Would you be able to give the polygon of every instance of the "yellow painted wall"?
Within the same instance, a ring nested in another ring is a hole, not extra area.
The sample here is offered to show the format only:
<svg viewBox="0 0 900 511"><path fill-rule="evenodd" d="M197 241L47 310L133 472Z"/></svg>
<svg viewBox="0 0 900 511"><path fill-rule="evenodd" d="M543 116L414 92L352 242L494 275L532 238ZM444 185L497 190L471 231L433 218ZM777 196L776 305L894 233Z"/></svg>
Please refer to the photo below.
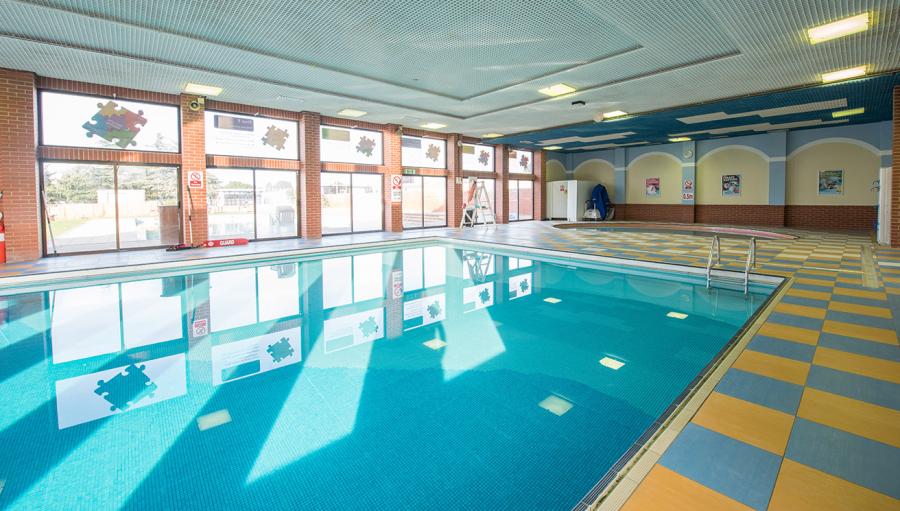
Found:
<svg viewBox="0 0 900 511"><path fill-rule="evenodd" d="M786 168L786 200L788 205L875 205L877 201L876 191L870 191L874 180L878 178L880 157L871 150L853 143L834 141L808 146L788 156ZM830 196L818 196L818 170L839 170L844 170L844 195Z"/></svg>
<svg viewBox="0 0 900 511"><path fill-rule="evenodd" d="M759 154L751 150L734 147L720 150L703 157L698 161L696 171L696 204L735 205L751 205L768 204L769 180L768 162ZM721 182L722 176L736 174L741 176L741 196L723 196L721 190Z"/></svg>
<svg viewBox="0 0 900 511"><path fill-rule="evenodd" d="M651 154L640 158L629 165L626 172L626 199L628 204L681 204L682 172L681 163L672 156L660 154ZM645 191L645 178L660 177L660 187L661 195L657 197L647 197Z"/></svg>
<svg viewBox="0 0 900 511"><path fill-rule="evenodd" d="M615 197L615 173L614 168L610 163L603 160L589 160L577 166L574 172L574 178L577 180L597 182L603 184L606 188L610 198Z"/></svg>
<svg viewBox="0 0 900 511"><path fill-rule="evenodd" d="M555 160L548 160L546 164L545 175L544 182L550 182L564 180L566 179L565 170L563 164Z"/></svg>

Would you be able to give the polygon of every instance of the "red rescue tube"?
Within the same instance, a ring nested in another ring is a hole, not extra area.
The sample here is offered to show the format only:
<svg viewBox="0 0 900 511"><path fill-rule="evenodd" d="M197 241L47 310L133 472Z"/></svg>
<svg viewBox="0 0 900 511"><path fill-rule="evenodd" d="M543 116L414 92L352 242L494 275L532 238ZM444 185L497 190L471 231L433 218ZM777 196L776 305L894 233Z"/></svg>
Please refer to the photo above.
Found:
<svg viewBox="0 0 900 511"><path fill-rule="evenodd" d="M203 246L208 248L219 247L235 246L242 245L247 245L249 242L249 240L245 238L232 238L228 239L209 240L204 243Z"/></svg>

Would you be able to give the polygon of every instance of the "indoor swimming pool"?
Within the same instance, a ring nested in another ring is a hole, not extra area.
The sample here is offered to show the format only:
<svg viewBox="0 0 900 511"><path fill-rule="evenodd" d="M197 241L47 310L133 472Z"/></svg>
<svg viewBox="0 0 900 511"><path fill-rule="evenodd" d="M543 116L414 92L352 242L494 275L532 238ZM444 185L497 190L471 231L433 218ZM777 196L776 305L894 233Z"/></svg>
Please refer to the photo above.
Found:
<svg viewBox="0 0 900 511"><path fill-rule="evenodd" d="M755 283L748 293L707 287L701 276L653 269L606 265L479 247L475 244L417 243L172 272L78 281L4 296L0 352L0 509L65 510L80 502L89 509L428 509L572 509L643 444L773 294L775 284Z"/></svg>

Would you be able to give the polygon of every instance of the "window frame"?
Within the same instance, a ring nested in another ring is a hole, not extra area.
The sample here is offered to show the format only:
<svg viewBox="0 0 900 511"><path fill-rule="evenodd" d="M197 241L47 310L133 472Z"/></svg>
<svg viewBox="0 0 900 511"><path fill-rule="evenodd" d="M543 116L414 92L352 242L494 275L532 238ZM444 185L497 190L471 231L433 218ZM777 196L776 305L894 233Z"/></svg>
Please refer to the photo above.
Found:
<svg viewBox="0 0 900 511"><path fill-rule="evenodd" d="M534 221L535 212L534 211L534 185L535 181L530 179L509 179L507 187L507 192L508 196L511 196L510 184L516 183L516 219L514 220L509 219L509 206L507 212L507 221L511 222ZM522 181L532 183L531 189L532 191L532 209L531 218L523 219L519 216L521 202L519 201L520 185Z"/></svg>
<svg viewBox="0 0 900 511"><path fill-rule="evenodd" d="M441 228L446 228L449 224L448 214L449 215L447 195L447 176L436 176L416 174L417 175L403 175L403 178L415 178L417 177L421 179L422 189L421 197L422 227L414 227L406 228L404 225L403 230L415 230ZM445 222L441 225L432 225L426 226L424 220L425 210L424 206L425 200L425 190L424 186L425 178L433 178L442 179L444 184L444 212Z"/></svg>
<svg viewBox="0 0 900 511"><path fill-rule="evenodd" d="M466 168L464 164L465 158L461 157L460 162L461 170L465 172L486 173L496 173L496 147L489 144L467 143L464 142L462 145L470 145L476 148L480 146L481 147L487 147L491 149L491 153L490 164L491 168L490 170L476 169L472 169Z"/></svg>
<svg viewBox="0 0 900 511"><path fill-rule="evenodd" d="M322 170L319 174L341 174L350 176L350 231L337 233L322 233L322 236L333 236L353 234L371 233L376 232L385 232L384 212L385 208L384 191L384 175L377 172L348 172L329 170ZM381 177L381 185L382 189L381 198L382 209L380 217L381 221L381 228L377 230L355 231L353 228L353 174L377 175ZM320 199L321 197L321 185L320 183ZM320 219L322 217L320 209Z"/></svg>
<svg viewBox="0 0 900 511"><path fill-rule="evenodd" d="M320 148L320 155L319 159L320 163L329 163L349 165L368 165L383 166L385 157L384 132L379 130L362 128L353 128L342 126L327 124L320 124L318 133ZM332 128L350 130L364 131L378 134L381 140L381 145L382 149L381 154L381 161L378 163L361 163L345 161L324 160L321 149L321 133L323 128Z"/></svg>
<svg viewBox="0 0 900 511"><path fill-rule="evenodd" d="M291 169L278 169L254 167L239 167L211 166L206 169L207 174L211 170L235 170L252 172L252 181L253 185L252 192L253 199L252 204L253 228L254 236L248 239L249 242L289 239L300 237L301 215L303 212L301 205L302 203L300 195L300 171ZM270 237L263 238L257 237L258 232L257 203L257 171L267 171L295 173L295 189L297 201L295 204L297 210L296 219L296 228L294 236ZM209 224L208 197L207 200L207 238L209 238ZM207 197L209 193L208 176L205 176L206 191Z"/></svg>
<svg viewBox="0 0 900 511"><path fill-rule="evenodd" d="M206 130L206 114L209 113L213 115L218 114L235 116L240 117L247 117L255 119L265 119L293 123L296 127L297 134L295 139L297 158L284 158L268 156L241 155L231 154L212 153L206 152L206 140L204 143L204 154L208 156L218 156L236 158L247 158L267 160L292 161L300 161L300 123L295 120L267 116L246 114L237 112L231 112L220 110L204 110L204 130Z"/></svg>
<svg viewBox="0 0 900 511"><path fill-rule="evenodd" d="M529 149L517 148L510 148L509 151L512 152L526 152L530 154L529 163L532 169L528 172L524 172L512 171L510 165L510 169L508 169L508 174L512 175L525 176L534 176L534 150ZM507 164L509 167L509 162L510 158L507 156Z"/></svg>
<svg viewBox="0 0 900 511"><path fill-rule="evenodd" d="M445 170L448 168L447 155L447 151L448 141L445 139L432 137L402 134L401 137L401 167L412 168L425 168L430 169ZM409 165L403 162L403 152L402 139L404 138L411 138L418 139L423 141L432 140L440 142L443 144L443 152L442 156L444 161L442 166L420 165Z"/></svg>

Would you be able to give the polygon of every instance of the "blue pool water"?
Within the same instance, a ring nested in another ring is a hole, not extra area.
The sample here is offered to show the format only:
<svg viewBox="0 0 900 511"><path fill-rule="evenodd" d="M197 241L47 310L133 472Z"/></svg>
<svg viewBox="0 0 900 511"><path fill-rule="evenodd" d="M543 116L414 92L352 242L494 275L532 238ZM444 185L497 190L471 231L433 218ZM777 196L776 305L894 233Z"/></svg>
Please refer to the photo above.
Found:
<svg viewBox="0 0 900 511"><path fill-rule="evenodd" d="M607 268L573 268L565 263L431 245L400 249L218 268L206 272L79 283L74 287L6 296L0 343L0 508L53 510L330 509L572 509L665 412L764 301L771 289L756 289L751 294L706 288L701 281Z"/></svg>

